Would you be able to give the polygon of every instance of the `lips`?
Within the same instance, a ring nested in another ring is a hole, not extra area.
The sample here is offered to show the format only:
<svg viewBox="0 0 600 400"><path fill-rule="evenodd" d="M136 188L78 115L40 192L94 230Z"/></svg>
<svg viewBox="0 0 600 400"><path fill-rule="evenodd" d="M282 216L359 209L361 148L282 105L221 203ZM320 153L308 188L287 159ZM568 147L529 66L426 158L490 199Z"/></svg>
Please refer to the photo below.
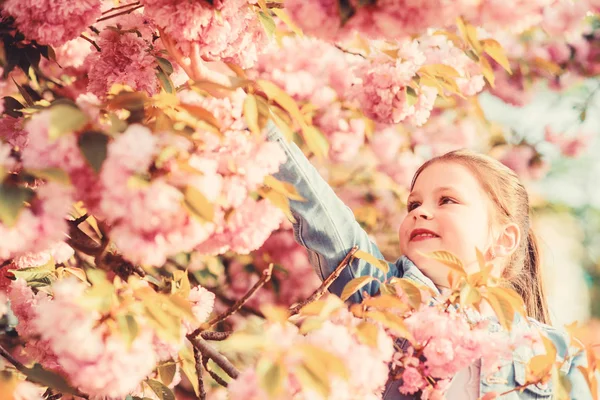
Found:
<svg viewBox="0 0 600 400"><path fill-rule="evenodd" d="M411 232L410 237L410 241L418 241L436 238L439 238L439 234L438 236L435 232L425 229L415 229Z"/></svg>

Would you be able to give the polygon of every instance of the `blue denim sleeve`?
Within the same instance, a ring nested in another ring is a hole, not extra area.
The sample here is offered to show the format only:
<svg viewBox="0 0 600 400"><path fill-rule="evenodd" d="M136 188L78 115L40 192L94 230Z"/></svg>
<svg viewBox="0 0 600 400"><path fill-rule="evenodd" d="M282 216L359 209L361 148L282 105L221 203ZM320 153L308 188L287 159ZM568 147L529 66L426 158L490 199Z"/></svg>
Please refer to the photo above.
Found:
<svg viewBox="0 0 600 400"><path fill-rule="evenodd" d="M308 250L310 261L322 281L331 274L355 244L360 249L382 260L382 254L356 220L351 210L342 202L301 151L294 143L288 143L274 123L269 122L267 126L267 137L269 141L276 142L286 152L287 160L274 176L279 180L291 183L306 201L290 201L290 207L296 220L293 226L296 241ZM398 274L398 267L390 262L387 276L372 265L362 260L355 259L341 274L330 287L330 292L340 295L346 283L359 276L372 276L381 281ZM378 291L379 282L375 280L361 289L372 295ZM356 293L349 299L353 302L362 302L362 294Z"/></svg>

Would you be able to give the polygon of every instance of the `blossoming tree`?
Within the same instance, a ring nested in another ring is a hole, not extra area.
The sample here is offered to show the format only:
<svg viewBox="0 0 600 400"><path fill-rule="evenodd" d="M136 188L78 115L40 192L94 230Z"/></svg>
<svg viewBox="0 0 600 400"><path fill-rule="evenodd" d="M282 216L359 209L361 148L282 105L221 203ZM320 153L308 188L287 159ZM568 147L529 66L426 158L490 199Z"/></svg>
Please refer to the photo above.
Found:
<svg viewBox="0 0 600 400"><path fill-rule="evenodd" d="M543 338L517 338L499 334L492 347L483 322L465 319L468 307L489 301L506 329L522 306L511 292L499 288L485 275L467 276L452 255L437 253L457 276L443 308L426 306L430 293L403 279L383 283L381 295L349 309L339 298L323 295L332 281L317 282L304 251L292 241L289 200L302 200L295 188L273 177L286 158L281 148L265 140L264 127L270 119L312 158L385 251L394 252L396 226L412 173L427 157L466 145L492 150L527 177L540 176L544 161L530 144L509 145L481 112L476 95L487 90L507 101L523 105L534 82L545 81L558 91L596 73L597 1L541 0L482 1L452 0L395 1L385 0L184 0L6 0L1 3L2 116L0 120L0 290L3 302L0 391L19 399L74 397L119 399L193 397L227 386L231 399L298 398L379 398L389 370L404 382L400 391L440 397L454 372L483 356L493 369L497 358L526 341L546 348L546 358L531 367L528 384L546 380L555 366L552 350ZM548 132L546 140L575 156L585 139ZM344 300L368 282L366 277L350 283L342 295ZM356 256L386 268L360 249L349 254L340 269ZM410 342L407 351L394 351L396 338Z"/></svg>

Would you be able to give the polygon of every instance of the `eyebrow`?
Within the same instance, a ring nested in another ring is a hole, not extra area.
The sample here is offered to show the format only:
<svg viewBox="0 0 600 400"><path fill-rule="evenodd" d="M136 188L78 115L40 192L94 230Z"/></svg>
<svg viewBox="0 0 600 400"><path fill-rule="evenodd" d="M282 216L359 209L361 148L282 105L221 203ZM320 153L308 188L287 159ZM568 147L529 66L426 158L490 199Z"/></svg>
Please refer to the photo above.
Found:
<svg viewBox="0 0 600 400"><path fill-rule="evenodd" d="M437 193L445 191L453 191L454 189L454 188L447 186L441 186L443 187L439 187L433 192ZM408 199L410 199L413 195L414 191L409 194Z"/></svg>

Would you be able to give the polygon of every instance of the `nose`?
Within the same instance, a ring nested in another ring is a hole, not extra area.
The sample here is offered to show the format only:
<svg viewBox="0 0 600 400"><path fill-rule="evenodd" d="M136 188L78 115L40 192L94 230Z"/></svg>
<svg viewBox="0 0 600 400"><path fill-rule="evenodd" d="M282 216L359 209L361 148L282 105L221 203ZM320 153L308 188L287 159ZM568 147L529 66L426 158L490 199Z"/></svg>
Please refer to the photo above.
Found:
<svg viewBox="0 0 600 400"><path fill-rule="evenodd" d="M422 206L415 212L414 216L415 220L418 218L423 218L421 219L429 220L433 218L433 215L427 209Z"/></svg>

